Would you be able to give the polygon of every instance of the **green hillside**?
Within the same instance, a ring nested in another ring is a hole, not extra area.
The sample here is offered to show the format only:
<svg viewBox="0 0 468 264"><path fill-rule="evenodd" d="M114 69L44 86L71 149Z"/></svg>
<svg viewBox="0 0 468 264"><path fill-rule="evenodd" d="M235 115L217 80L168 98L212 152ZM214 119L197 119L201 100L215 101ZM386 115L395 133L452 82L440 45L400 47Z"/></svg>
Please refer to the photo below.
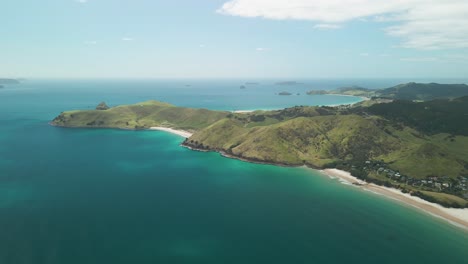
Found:
<svg viewBox="0 0 468 264"><path fill-rule="evenodd" d="M203 109L197 109L176 107L166 103L154 101L148 101L137 104L118 106L105 110L80 110L63 112L51 122L54 125L68 127L110 128L135 129L145 129L155 126L162 126L194 131L213 123L225 117L229 112L214 111Z"/></svg>
<svg viewBox="0 0 468 264"><path fill-rule="evenodd" d="M427 83L428 84L420 83L413 83L402 84L389 88L378 91L378 96L388 98L404 100L418 100L425 101L437 99L453 99L459 97L468 96L468 85L464 84L449 84Z"/></svg>
<svg viewBox="0 0 468 264"><path fill-rule="evenodd" d="M448 133L456 135L463 135L468 136L468 96L451 100L435 100L427 102L415 103L408 101L395 101L391 103L381 104L376 104L369 107L366 111L376 115L382 116L395 123L410 126L427 134Z"/></svg>
<svg viewBox="0 0 468 264"><path fill-rule="evenodd" d="M97 127L135 129L144 129L153 126L164 126L188 130L195 132L193 136L185 140L183 145L196 149L207 151L217 151L235 157L251 161L296 166L305 165L316 168L337 167L351 172L356 176L368 181L401 189L447 206L458 207L468 207L466 184L468 173L468 130L467 123L468 97L452 100L440 100L420 103L404 101L396 101L383 104L371 104L367 107L361 105L356 107L315 107L299 106L273 111L257 111L250 113L235 113L178 107L165 103L150 101L137 104L108 108L105 103L99 104L98 109L108 109L104 110L70 111L62 113L52 121L53 125L69 127Z"/></svg>
<svg viewBox="0 0 468 264"><path fill-rule="evenodd" d="M335 94L347 95L389 99L398 100L421 101L426 101L438 99L452 99L465 96L468 96L468 85L464 84L449 84L427 83L418 83L410 82L412 83L401 84L393 87L381 89L369 89L356 86L340 88L332 90L313 90L306 93L310 95Z"/></svg>

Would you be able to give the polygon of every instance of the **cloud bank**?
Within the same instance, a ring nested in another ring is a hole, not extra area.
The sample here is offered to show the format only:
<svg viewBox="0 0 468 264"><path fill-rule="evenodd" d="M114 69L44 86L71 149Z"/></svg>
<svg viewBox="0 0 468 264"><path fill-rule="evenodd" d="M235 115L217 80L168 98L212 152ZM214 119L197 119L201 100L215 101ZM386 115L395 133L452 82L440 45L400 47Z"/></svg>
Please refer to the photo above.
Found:
<svg viewBox="0 0 468 264"><path fill-rule="evenodd" d="M389 22L395 25L385 28L385 32L392 36L402 38L402 47L421 49L439 49L468 48L468 0L462 0L232 0L224 4L217 12L225 15L282 20L292 19L297 20L309 20L317 23L316 28L328 29L339 28L343 23L354 20L370 20L376 22Z"/></svg>

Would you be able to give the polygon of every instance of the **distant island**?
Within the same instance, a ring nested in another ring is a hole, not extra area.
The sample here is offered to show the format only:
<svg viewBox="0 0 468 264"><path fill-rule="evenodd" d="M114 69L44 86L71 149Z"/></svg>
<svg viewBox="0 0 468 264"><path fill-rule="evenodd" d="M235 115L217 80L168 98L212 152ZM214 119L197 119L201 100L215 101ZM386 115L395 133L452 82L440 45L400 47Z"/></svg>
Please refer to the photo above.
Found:
<svg viewBox="0 0 468 264"><path fill-rule="evenodd" d="M424 101L438 99L451 99L468 95L468 85L464 84L456 84L420 83L410 82L412 83L401 84L393 87L382 89L369 89L357 86L339 88L334 90L311 90L306 93L310 95L322 95L326 94L337 95L342 95L359 96L371 98L392 99L418 101Z"/></svg>
<svg viewBox="0 0 468 264"><path fill-rule="evenodd" d="M101 110L66 111L62 113L51 122L52 125L66 127L141 129L160 127L186 131L188 137L182 145L195 150L206 151L217 151L227 156L253 162L268 163L289 166L306 166L317 169L336 168L347 171L365 182L395 188L404 192L447 207L468 208L467 178L468 174L468 97L454 99L443 99L421 102L398 100L368 104L360 103L352 106L322 107L299 106L273 111L257 111L246 113L238 113L178 107L163 102L151 101L130 105L118 106Z"/></svg>
<svg viewBox="0 0 468 264"><path fill-rule="evenodd" d="M246 89L246 86L245 85L241 85L240 88L241 89Z"/></svg>
<svg viewBox="0 0 468 264"><path fill-rule="evenodd" d="M281 91L283 92L279 92L278 95L283 96L287 96L292 95L292 93L285 91Z"/></svg>
<svg viewBox="0 0 468 264"><path fill-rule="evenodd" d="M0 84L8 84L6 85L13 84L20 84L20 81L17 79L1 78L0 79Z"/></svg>
<svg viewBox="0 0 468 264"><path fill-rule="evenodd" d="M301 83L294 81L284 81L275 83L277 85L283 85L288 86L297 85L301 84Z"/></svg>

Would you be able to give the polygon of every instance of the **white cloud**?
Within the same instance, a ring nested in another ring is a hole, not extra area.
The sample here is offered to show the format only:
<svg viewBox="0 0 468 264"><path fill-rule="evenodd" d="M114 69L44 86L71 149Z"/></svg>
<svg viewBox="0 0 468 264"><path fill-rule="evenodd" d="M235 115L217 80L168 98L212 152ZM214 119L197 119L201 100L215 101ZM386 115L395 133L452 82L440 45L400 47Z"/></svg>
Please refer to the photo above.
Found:
<svg viewBox="0 0 468 264"><path fill-rule="evenodd" d="M313 27L316 29L323 30L338 29L342 27L341 25L337 24L317 24Z"/></svg>
<svg viewBox="0 0 468 264"><path fill-rule="evenodd" d="M249 17L257 17L280 20L286 19L307 20L317 22L321 25L335 25L354 20L371 19L376 22L390 22L396 24L385 29L387 34L404 39L401 46L407 48L430 49L468 48L468 0L462 0L232 0L222 5L216 12L227 15Z"/></svg>
<svg viewBox="0 0 468 264"><path fill-rule="evenodd" d="M128 37L124 37L123 36L122 41L132 41L135 39Z"/></svg>

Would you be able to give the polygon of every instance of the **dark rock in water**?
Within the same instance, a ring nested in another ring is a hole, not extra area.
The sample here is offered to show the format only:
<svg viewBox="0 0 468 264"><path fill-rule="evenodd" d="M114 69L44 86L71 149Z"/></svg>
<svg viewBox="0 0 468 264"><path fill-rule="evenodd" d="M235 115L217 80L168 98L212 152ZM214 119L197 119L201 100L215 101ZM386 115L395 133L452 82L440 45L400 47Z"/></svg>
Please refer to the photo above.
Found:
<svg viewBox="0 0 468 264"><path fill-rule="evenodd" d="M98 104L96 108L96 110L106 110L110 108L105 102L102 102Z"/></svg>
<svg viewBox="0 0 468 264"><path fill-rule="evenodd" d="M246 86L242 85L241 84L240 89L246 89Z"/></svg>
<svg viewBox="0 0 468 264"><path fill-rule="evenodd" d="M289 92L284 91L279 93L277 94L279 95L286 96L293 95Z"/></svg>

